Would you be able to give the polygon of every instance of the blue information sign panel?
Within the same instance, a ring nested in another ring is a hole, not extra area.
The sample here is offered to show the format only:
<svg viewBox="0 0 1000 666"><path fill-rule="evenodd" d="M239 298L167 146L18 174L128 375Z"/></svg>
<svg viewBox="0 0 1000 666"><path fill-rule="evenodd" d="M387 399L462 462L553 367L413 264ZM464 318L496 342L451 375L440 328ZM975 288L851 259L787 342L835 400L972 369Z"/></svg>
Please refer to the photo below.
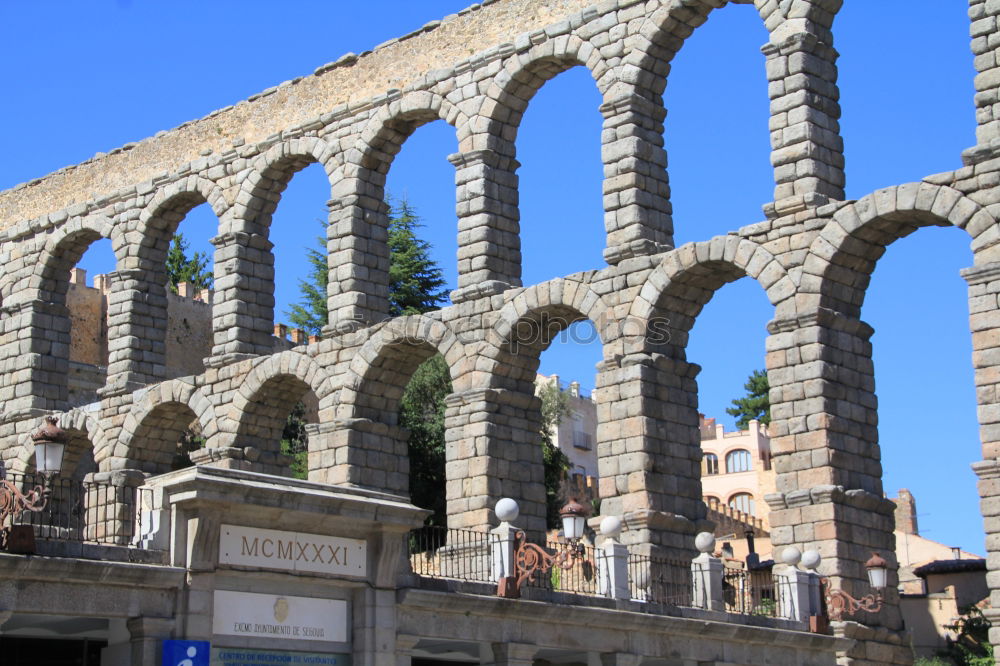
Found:
<svg viewBox="0 0 1000 666"><path fill-rule="evenodd" d="M171 640L163 640L162 666L210 666L211 649L209 641Z"/></svg>

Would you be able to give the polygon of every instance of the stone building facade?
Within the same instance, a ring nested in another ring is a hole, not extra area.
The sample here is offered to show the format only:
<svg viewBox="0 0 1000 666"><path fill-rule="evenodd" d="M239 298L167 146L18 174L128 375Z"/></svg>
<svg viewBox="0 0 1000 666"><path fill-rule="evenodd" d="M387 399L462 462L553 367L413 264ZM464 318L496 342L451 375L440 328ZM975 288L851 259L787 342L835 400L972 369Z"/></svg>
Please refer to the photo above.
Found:
<svg viewBox="0 0 1000 666"><path fill-rule="evenodd" d="M559 329L586 318L594 323L604 347L597 382L597 446L602 514L624 516L629 546L664 555L691 557L693 535L707 525L700 470L696 364L686 356L688 335L703 305L726 283L746 276L758 283L775 309L766 345L776 492L767 497L774 546L816 547L823 555L822 572L855 594L867 588L863 564L872 549L892 554L893 506L883 496L870 337L861 309L871 273L888 244L925 226L954 226L968 233L975 262L966 270L983 459L976 464L989 549L994 607L1000 608L1000 366L1000 224L1000 68L996 56L1000 3L969 0L978 142L963 153L963 167L846 201L833 25L841 0L753 0L770 39L762 48L767 67L774 192L761 221L751 220L730 234L675 247L669 181L663 139L664 91L674 55L723 0L498 0L477 5L361 55L353 54L180 127L0 193L0 362L0 443L9 470L33 467L29 435L47 414L57 414L72 432L75 449L90 448L102 479L128 482L164 472L181 430L197 419L216 465L237 460L262 472L283 472L276 449L283 418L304 393L316 395L319 421L309 435L309 480L398 497L407 494L406 434L396 422L399 397L416 365L437 352L446 357L455 387L447 408L447 506L452 526L484 529L498 497L517 497L528 532L542 532L544 519L538 404L532 388L540 354ZM516 132L532 96L549 78L574 65L587 68L601 97L605 266L534 285L521 284ZM389 319L384 182L394 156L416 127L439 118L454 126L459 277L450 306L430 314ZM328 206L329 324L318 342L274 353L273 247L267 231L283 190L298 169L320 162L331 179ZM218 216L211 352L198 374L168 377L164 263L171 235L188 210L205 201ZM90 243L110 238L118 265L108 277L108 367L97 403L73 409L69 397L68 275ZM901 663L898 604L890 589L885 609L837 629L860 640L844 658L856 663Z"/></svg>

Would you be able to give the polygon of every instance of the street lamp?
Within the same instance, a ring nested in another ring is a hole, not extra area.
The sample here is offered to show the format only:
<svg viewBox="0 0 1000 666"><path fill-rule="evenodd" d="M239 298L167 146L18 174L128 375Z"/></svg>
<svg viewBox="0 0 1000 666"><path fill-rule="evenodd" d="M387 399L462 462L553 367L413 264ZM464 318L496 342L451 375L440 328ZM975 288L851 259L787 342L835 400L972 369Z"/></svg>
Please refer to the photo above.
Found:
<svg viewBox="0 0 1000 666"><path fill-rule="evenodd" d="M521 587L525 581L534 582L537 573L546 573L556 566L564 570L571 569L576 559L585 560L584 547L578 542L582 537L585 524L590 512L586 507L579 503L575 497L571 497L567 503L560 510L559 514L562 520L564 536L574 547L551 554L539 545L527 542L524 532L519 529L516 535L514 557L516 578L514 588L509 594L513 596L519 596Z"/></svg>
<svg viewBox="0 0 1000 666"><path fill-rule="evenodd" d="M46 507L51 491L48 487L52 477L60 472L65 449L66 433L59 427L56 417L46 416L44 425L31 436L35 449L36 468L43 481L25 494L14 483L6 478L6 468L0 460L0 529L0 549L11 552L28 553L34 552L34 535L31 525L14 525L13 521L24 511L39 512Z"/></svg>
<svg viewBox="0 0 1000 666"><path fill-rule="evenodd" d="M826 593L826 601L828 614L831 620L838 621L845 615L852 615L861 611L873 613L877 613L881 610L883 603L883 591L887 585L888 573L888 562L877 553L873 551L872 556L865 563L870 586L874 592L859 598L855 598L842 590L833 589L828 578L822 578Z"/></svg>

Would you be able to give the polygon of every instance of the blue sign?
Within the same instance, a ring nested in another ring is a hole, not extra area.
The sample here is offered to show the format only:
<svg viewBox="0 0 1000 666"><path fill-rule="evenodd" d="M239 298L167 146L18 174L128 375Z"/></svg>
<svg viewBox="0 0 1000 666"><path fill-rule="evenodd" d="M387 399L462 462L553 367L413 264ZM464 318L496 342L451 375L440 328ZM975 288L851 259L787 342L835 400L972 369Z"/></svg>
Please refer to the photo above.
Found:
<svg viewBox="0 0 1000 666"><path fill-rule="evenodd" d="M174 640L163 640L162 666L210 666L210 659L211 653L210 642L206 641Z"/></svg>

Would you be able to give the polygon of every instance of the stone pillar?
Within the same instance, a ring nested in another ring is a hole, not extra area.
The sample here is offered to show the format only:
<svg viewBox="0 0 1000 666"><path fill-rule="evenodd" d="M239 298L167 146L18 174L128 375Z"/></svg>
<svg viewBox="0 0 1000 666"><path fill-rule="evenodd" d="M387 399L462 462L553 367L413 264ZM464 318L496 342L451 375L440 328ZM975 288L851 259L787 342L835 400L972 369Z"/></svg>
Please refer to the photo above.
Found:
<svg viewBox="0 0 1000 666"><path fill-rule="evenodd" d="M808 622L810 615L814 614L811 597L813 582L815 575L792 566L785 565L774 570L774 580L777 597L777 616L784 619L803 622Z"/></svg>
<svg viewBox="0 0 1000 666"><path fill-rule="evenodd" d="M509 288L521 286L521 261L519 228L517 160L487 149L449 155L448 159L456 168L458 231L458 289L451 293L451 302L457 304L471 299L499 293Z"/></svg>
<svg viewBox="0 0 1000 666"><path fill-rule="evenodd" d="M493 666L532 666L535 654L537 654L539 647L535 645L509 642L491 644L493 656Z"/></svg>
<svg viewBox="0 0 1000 666"><path fill-rule="evenodd" d="M1000 30L1000 4L989 0L969 0L969 8L971 44L977 75L974 81L976 93L975 100L977 127L976 133L977 145L963 152L963 156L965 164L974 164L986 159L990 159L1000 145L1000 59L998 55L1000 48L997 39L997 34Z"/></svg>
<svg viewBox="0 0 1000 666"><path fill-rule="evenodd" d="M108 341L109 353L107 386L104 392L133 391L144 386L164 380L166 376L166 357L167 301L165 284L159 284L157 277L166 279L164 275L139 269L115 271L106 275L108 283Z"/></svg>
<svg viewBox="0 0 1000 666"><path fill-rule="evenodd" d="M988 573L987 579L992 607L984 612L994 625L990 632L990 642L1000 642L1000 360L1000 263L992 263L965 269L961 272L969 285L970 326L972 333L974 369L983 460L972 465L977 476L986 540Z"/></svg>
<svg viewBox="0 0 1000 666"><path fill-rule="evenodd" d="M450 395L446 400L446 487L448 527L484 531L490 529L490 513L498 500L507 497L514 499L520 507L520 522L529 538L544 534L546 507L540 431L540 401L536 396L503 389L476 389Z"/></svg>
<svg viewBox="0 0 1000 666"><path fill-rule="evenodd" d="M174 618L134 617L127 620L127 627L131 637L131 666L160 666L162 651L162 640L171 638L174 627Z"/></svg>
<svg viewBox="0 0 1000 666"><path fill-rule="evenodd" d="M723 590L723 582L724 566L722 560L706 552L702 552L691 562L692 583L692 603L694 607L717 611L725 611L725 604Z"/></svg>
<svg viewBox="0 0 1000 666"><path fill-rule="evenodd" d="M377 422L364 418L338 419L333 424L323 424L309 433L309 478L314 481L365 488L409 498L409 470L408 445L409 431L401 427Z"/></svg>
<svg viewBox="0 0 1000 666"><path fill-rule="evenodd" d="M129 545L136 537L136 518L139 507L138 489L145 481L145 474L137 470L121 470L112 472L96 472L87 475L84 480L84 495L84 540L114 545Z"/></svg>
<svg viewBox="0 0 1000 666"><path fill-rule="evenodd" d="M667 113L661 103L657 104L637 94L627 94L605 103L599 108L604 118L602 137L602 159L604 166L603 190L607 239L604 258L612 266L627 258L662 252L673 248L672 212L667 171L667 156L663 146L663 121Z"/></svg>
<svg viewBox="0 0 1000 666"><path fill-rule="evenodd" d="M702 499L700 472L701 453L695 377L700 369L697 365L664 357L654 358L645 354L633 354L618 362L600 363L596 393L602 397L598 407L598 460L602 515L621 515L627 527L621 538L636 553L689 561L694 553L694 537L697 532L712 530L705 519L706 508Z"/></svg>
<svg viewBox="0 0 1000 666"><path fill-rule="evenodd" d="M615 599L626 600L631 598L628 573L628 549L613 537L609 537L599 546L595 548L595 555L598 577L598 590L599 594Z"/></svg>
<svg viewBox="0 0 1000 666"><path fill-rule="evenodd" d="M70 323L66 306L37 300L7 305L0 310L0 361L4 370L0 377L0 404L3 410L2 419L6 422L38 416L48 411L61 411L68 407L68 368Z"/></svg>
<svg viewBox="0 0 1000 666"><path fill-rule="evenodd" d="M515 556L516 536L519 529L505 521L489 532L496 538L491 540L491 557L493 569L491 573L493 581L499 582L504 578L515 576Z"/></svg>
<svg viewBox="0 0 1000 666"><path fill-rule="evenodd" d="M772 421L769 427L777 492L764 497L770 508L771 541L775 552L790 544L817 549L823 559L823 572L839 587L856 597L869 593L865 562L875 550L891 564L885 607L878 615L859 616L858 620L896 630L901 627L895 574L894 503L883 497L870 338L873 329L863 322L822 308L793 320L771 321L766 345Z"/></svg>
<svg viewBox="0 0 1000 666"><path fill-rule="evenodd" d="M805 22L800 32L792 23L798 19L788 19L786 24L773 31L771 41L762 47L766 60L770 102L771 162L775 170L775 187L774 202L764 206L764 212L770 218L780 217L834 200L843 200L845 184L843 146L839 124L840 111L836 61L838 54L829 41L829 32Z"/></svg>
<svg viewBox="0 0 1000 666"><path fill-rule="evenodd" d="M212 356L206 364L216 367L246 358L273 353L272 326L274 307L273 281L274 277L272 243L262 235L229 231L210 240L215 247L214 260L215 274L212 310L213 340Z"/></svg>
<svg viewBox="0 0 1000 666"><path fill-rule="evenodd" d="M384 320L388 315L389 254L387 242L388 207L382 199L382 187L366 184L360 188L350 180L346 180L337 189L348 191L363 189L366 195L350 194L328 202L329 220L327 249L329 270L328 299L329 324L323 330L325 336L353 330Z"/></svg>

